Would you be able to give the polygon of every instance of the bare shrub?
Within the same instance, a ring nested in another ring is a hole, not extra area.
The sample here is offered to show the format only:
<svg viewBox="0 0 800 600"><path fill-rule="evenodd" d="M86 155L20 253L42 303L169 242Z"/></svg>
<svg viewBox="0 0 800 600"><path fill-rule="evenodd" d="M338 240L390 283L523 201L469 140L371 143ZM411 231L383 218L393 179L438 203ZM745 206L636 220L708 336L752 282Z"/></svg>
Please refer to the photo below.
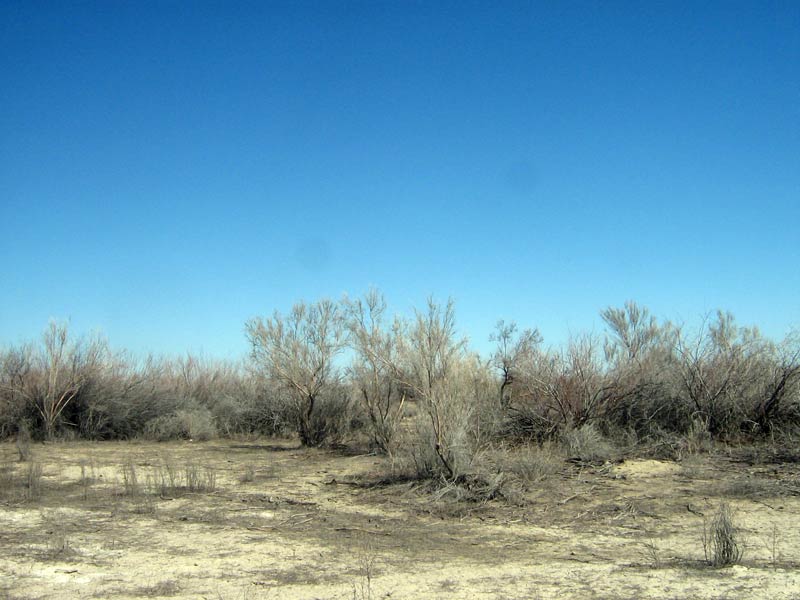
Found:
<svg viewBox="0 0 800 600"><path fill-rule="evenodd" d="M41 520L45 528L50 535L45 553L45 557L51 559L63 559L77 553L73 547L67 527L69 520L68 516L61 510L48 510L42 510L41 516Z"/></svg>
<svg viewBox="0 0 800 600"><path fill-rule="evenodd" d="M669 322L660 323L646 308L629 301L621 308L610 307L601 312L607 331L604 348L607 385L614 390L612 400L605 413L606 426L635 434L637 438L644 439L659 434L663 431L684 432L688 426L691 409L678 393L677 361L673 351L678 330Z"/></svg>
<svg viewBox="0 0 800 600"><path fill-rule="evenodd" d="M355 553L357 562L358 580L353 585L353 592L352 596L353 600L373 600L375 597L375 592L373 588L373 580L376 574L377 558L376 553L371 543L364 538Z"/></svg>
<svg viewBox="0 0 800 600"><path fill-rule="evenodd" d="M611 459L614 455L614 448L596 427L592 424L586 424L581 427L568 429L563 432L561 437L563 446L569 457L584 462L604 462Z"/></svg>
<svg viewBox="0 0 800 600"><path fill-rule="evenodd" d="M559 472L563 465L565 457L562 450L556 445L548 441L541 445L525 445L508 451L505 458L501 461L500 468L505 472L514 473L528 488L545 480Z"/></svg>
<svg viewBox="0 0 800 600"><path fill-rule="evenodd" d="M702 539L705 558L708 563L715 567L721 567L738 564L741 560L743 551L739 537L738 529L734 526L731 511L727 503L722 503L711 521L710 525L704 522L703 535Z"/></svg>
<svg viewBox="0 0 800 600"><path fill-rule="evenodd" d="M356 354L349 371L349 376L368 419L368 428L373 445L385 453L391 453L398 426L402 418L407 392L398 377L397 364L397 328L389 329L385 323L386 302L379 292L372 290L364 298L346 302L347 316L348 342Z"/></svg>
<svg viewBox="0 0 800 600"><path fill-rule="evenodd" d="M123 491L124 495L134 497L142 495L143 491L139 481L139 478L136 466L132 459L128 459L122 466L122 475Z"/></svg>
<svg viewBox="0 0 800 600"><path fill-rule="evenodd" d="M29 462L24 472L23 495L25 500L35 500L41 497L42 491L42 479L43 473L42 464L35 462Z"/></svg>
<svg viewBox="0 0 800 600"><path fill-rule="evenodd" d="M214 469L207 467L201 469L195 465L190 464L185 467L184 474L184 487L187 492L194 493L209 493L216 490L216 473Z"/></svg>
<svg viewBox="0 0 800 600"><path fill-rule="evenodd" d="M18 454L20 462L25 462L29 460L31 456L31 435L29 422L24 419L19 422L15 444Z"/></svg>
<svg viewBox="0 0 800 600"><path fill-rule="evenodd" d="M31 371L33 367L33 349L31 345L24 345L16 348L11 348L0 352L0 439L8 438L18 432L20 424L24 422L30 422L30 418L37 416L28 392L30 384Z"/></svg>
<svg viewBox="0 0 800 600"><path fill-rule="evenodd" d="M557 436L558 432L572 428L579 428L585 424L604 418L616 392L615 387L607 382L597 339L592 336L581 336L571 339L565 351L558 352L536 353L528 364L524 377L519 401L513 408L513 419L511 425L515 430L526 433L528 437L541 440Z"/></svg>
<svg viewBox="0 0 800 600"><path fill-rule="evenodd" d="M710 451L713 441L709 429L709 422L708 418L699 415L694 417L691 425L686 435L686 451L690 454L696 454Z"/></svg>
<svg viewBox="0 0 800 600"><path fill-rule="evenodd" d="M42 337L42 344L37 350L27 345L4 360L3 395L12 399L12 403L22 402L34 408L42 427L42 433L47 440L55 438L58 430L64 423L62 417L65 411L76 398L103 361L106 349L105 343L98 338L70 338L67 325L51 322Z"/></svg>
<svg viewBox="0 0 800 600"><path fill-rule="evenodd" d="M705 320L696 336L678 335L676 345L683 394L692 407L694 414L708 420L708 429L712 436L717 437L740 432L743 424L751 417L750 406L754 397L759 395L762 380L758 375L762 361L770 351L768 342L761 337L757 329L738 327L731 313L718 312L714 321Z"/></svg>
<svg viewBox="0 0 800 600"><path fill-rule="evenodd" d="M0 463L0 499L11 498L14 493L14 488L16 485L15 470L14 465L10 463L9 464L2 462L4 463Z"/></svg>
<svg viewBox="0 0 800 600"><path fill-rule="evenodd" d="M515 382L525 377L526 372L537 351L537 347L542 343L542 337L538 330L527 329L520 332L514 322L506 323L501 319L496 326L496 331L489 339L498 345L491 359L491 364L501 372L501 379L499 393L499 405L504 411L513 405L516 388Z"/></svg>
<svg viewBox="0 0 800 600"><path fill-rule="evenodd" d="M185 439L203 441L216 437L216 430L212 414L207 408L195 405L178 409L172 414L157 417L146 424L144 433L146 437L159 441L165 441L175 439Z"/></svg>
<svg viewBox="0 0 800 600"><path fill-rule="evenodd" d="M302 445L316 446L326 442L325 433L329 429L313 421L318 403L339 382L341 375L334 362L335 357L341 352L344 342L344 331L340 310L336 304L326 299L315 304L297 303L286 317L277 312L268 319L255 318L249 321L246 327L254 365L285 390L294 404L297 429Z"/></svg>
<svg viewBox="0 0 800 600"><path fill-rule="evenodd" d="M255 479L256 471L253 465L248 464L244 466L244 470L242 474L239 478L240 483L252 483Z"/></svg>
<svg viewBox="0 0 800 600"><path fill-rule="evenodd" d="M79 484L82 489L83 500L88 500L92 486L98 479L96 474L94 462L82 460L80 463L81 475L80 473Z"/></svg>
<svg viewBox="0 0 800 600"><path fill-rule="evenodd" d="M475 405L470 402L469 381L465 376L465 341L456 339L454 305L451 299L444 307L429 299L426 312L417 312L413 324L398 324L399 363L395 367L400 380L414 395L422 410L422 422L417 425L418 440L422 443L416 447L420 475L427 476L441 475L454 481L468 470L476 451L474 440L469 433ZM433 455L437 459L429 460Z"/></svg>
<svg viewBox="0 0 800 600"><path fill-rule="evenodd" d="M771 433L782 426L797 427L800 423L800 331L796 330L790 333L779 345L768 344L766 348L768 356L761 361L760 370L761 393L751 409L752 413L751 420L758 432Z"/></svg>

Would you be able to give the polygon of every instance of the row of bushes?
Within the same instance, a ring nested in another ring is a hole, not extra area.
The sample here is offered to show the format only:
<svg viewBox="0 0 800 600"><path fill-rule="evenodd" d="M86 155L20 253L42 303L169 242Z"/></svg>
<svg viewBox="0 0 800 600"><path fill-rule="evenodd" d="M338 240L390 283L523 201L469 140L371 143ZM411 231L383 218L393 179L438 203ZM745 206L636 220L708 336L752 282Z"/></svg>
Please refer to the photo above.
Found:
<svg viewBox="0 0 800 600"><path fill-rule="evenodd" d="M326 438L309 425L344 380L360 403L373 444L390 454L398 448L411 456L419 473L457 479L470 471L474 458L497 439L545 441L595 439L597 434L631 443L681 435L696 440L749 438L795 431L800 424L800 337L792 334L778 344L762 337L756 328L738 327L730 314L721 312L704 320L695 332L658 319L634 303L601 312L606 328L605 336L578 335L561 349L545 349L539 332L500 322L493 338L497 350L486 360L474 354L456 332L453 302L442 305L431 301L411 319L386 319L386 304L376 291L361 299L296 305L290 314L249 321L248 329L254 367L293 400L301 419L297 426L302 442L312 446ZM352 365L344 372L336 368L336 358L347 347L353 355ZM413 420L403 419L405 403L414 402L419 416Z"/></svg>
<svg viewBox="0 0 800 600"><path fill-rule="evenodd" d="M51 323L40 343L8 348L0 353L0 437L14 436L20 428L28 429L35 439L51 439L57 437L78 437L97 440L143 437L160 440L179 438L205 439L222 435L247 434L279 434L292 430L285 411L280 409L282 399L264 381L248 372L244 365L205 360L190 356L176 360L152 358L138 360L111 351L103 340L97 337L71 338L65 325Z"/></svg>
<svg viewBox="0 0 800 600"><path fill-rule="evenodd" d="M493 338L497 348L490 358L480 358L456 332L454 306L431 301L411 319L388 318L384 298L372 291L361 299L297 304L289 314L253 319L246 324L252 354L241 365L188 358L135 360L113 351L98 337L71 339L65 326L52 323L39 343L7 348L0 355L0 436L9 437L25 426L37 437L79 436L91 439L209 437L220 435L297 433L303 445L335 443L355 433L367 437L372 446L390 454L404 453L420 474L457 479L465 474L480 451L497 440L562 440L582 430L632 442L672 435L713 439L750 438L795 430L800 424L800 338L793 334L778 344L761 336L755 328L739 327L730 314L719 312L693 331L659 320L634 303L601 312L607 329L603 336L578 335L562 348L545 349L539 332L500 322Z"/></svg>

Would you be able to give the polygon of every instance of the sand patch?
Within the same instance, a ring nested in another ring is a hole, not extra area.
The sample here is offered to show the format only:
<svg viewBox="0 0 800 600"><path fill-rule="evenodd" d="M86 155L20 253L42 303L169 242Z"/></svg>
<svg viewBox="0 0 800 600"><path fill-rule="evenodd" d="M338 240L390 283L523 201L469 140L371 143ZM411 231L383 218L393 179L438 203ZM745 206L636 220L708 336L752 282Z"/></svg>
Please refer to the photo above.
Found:
<svg viewBox="0 0 800 600"><path fill-rule="evenodd" d="M671 476L679 473L681 469L680 465L676 463L656 460L630 460L614 467L614 473L618 474L630 479L636 479Z"/></svg>

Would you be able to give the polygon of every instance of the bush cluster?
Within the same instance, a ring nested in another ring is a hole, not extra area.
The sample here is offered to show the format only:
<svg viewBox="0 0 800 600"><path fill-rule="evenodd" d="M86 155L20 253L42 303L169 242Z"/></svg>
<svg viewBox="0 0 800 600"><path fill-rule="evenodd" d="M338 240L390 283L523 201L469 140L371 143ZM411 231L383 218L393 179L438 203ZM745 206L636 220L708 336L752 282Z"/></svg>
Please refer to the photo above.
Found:
<svg viewBox="0 0 800 600"><path fill-rule="evenodd" d="M265 382L251 373L246 364L233 364L202 359L191 355L177 359L149 357L140 361L111 351L105 341L96 337L71 339L66 325L53 323L46 331L40 344L28 344L0 351L0 437L8 438L22 431L39 440L77 437L95 440L146 438L161 440L181 438L206 439L220 435L251 434L284 434L291 430L280 396Z"/></svg>
<svg viewBox="0 0 800 600"><path fill-rule="evenodd" d="M606 328L603 336L577 335L562 348L544 349L540 333L500 321L494 336L495 350L489 358L479 357L457 333L453 303L439 304L431 300L410 319L386 317L386 304L379 292L370 292L363 299L296 304L289 314L252 319L246 326L251 355L240 363L219 362L196 357L135 359L113 351L98 337L71 337L66 326L52 322L39 343L13 346L0 350L0 438L29 433L35 440L74 436L91 439L199 439L247 434L278 435L295 432L304 445L336 444L358 436L377 450L402 459L418 475L457 481L473 472L483 450L498 442L559 443L573 459L604 460L611 456L613 441L627 443L677 437L696 448L713 441L791 433L800 426L800 338L794 334L778 344L760 335L757 329L738 326L730 314L721 312L706 319L695 332L659 319L634 303L601 312Z"/></svg>

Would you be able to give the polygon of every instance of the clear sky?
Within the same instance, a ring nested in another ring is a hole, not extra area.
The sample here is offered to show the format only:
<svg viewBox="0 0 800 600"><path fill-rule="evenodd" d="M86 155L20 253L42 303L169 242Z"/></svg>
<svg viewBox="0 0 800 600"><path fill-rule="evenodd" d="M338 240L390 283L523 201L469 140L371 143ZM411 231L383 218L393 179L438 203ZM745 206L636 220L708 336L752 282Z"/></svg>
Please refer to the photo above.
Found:
<svg viewBox="0 0 800 600"><path fill-rule="evenodd" d="M665 318L689 320L720 307L776 338L800 323L800 2L410 2L39 2L3 0L0 14L0 344L37 338L51 317L70 320L76 331L102 330L114 347L162 353L194 351L232 359L247 352L243 323L253 316L288 310L295 300L357 295L376 285L398 313L421 307L428 295L455 299L460 327L482 351L498 318L539 327L548 342L559 345L572 331L600 330L599 309L633 299Z"/></svg>

